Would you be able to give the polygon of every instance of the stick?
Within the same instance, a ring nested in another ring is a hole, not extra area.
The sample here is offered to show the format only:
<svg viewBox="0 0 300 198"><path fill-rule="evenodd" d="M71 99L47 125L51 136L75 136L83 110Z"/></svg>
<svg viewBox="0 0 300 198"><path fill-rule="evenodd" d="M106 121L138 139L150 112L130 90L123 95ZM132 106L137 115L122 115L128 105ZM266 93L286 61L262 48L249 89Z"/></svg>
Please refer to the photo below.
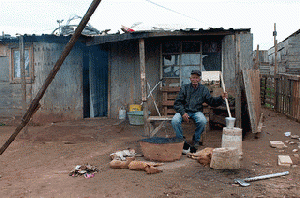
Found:
<svg viewBox="0 0 300 198"><path fill-rule="evenodd" d="M0 151L0 156L3 153L19 133L28 123L33 114L37 111L40 105L39 102L45 94L46 90L53 80L59 70L65 59L68 55L72 49L79 37L80 37L81 33L86 26L91 16L94 12L98 6L100 4L101 0L93 0L87 12L76 29L70 40L65 47L60 57L57 61L53 68L50 72L43 85L39 91L36 96L32 101L28 109L23 116L21 124L15 129L15 131L1 148Z"/></svg>
<svg viewBox="0 0 300 198"><path fill-rule="evenodd" d="M230 117L232 117L230 110L229 103L228 104L228 100L229 99L225 98L226 105L229 116ZM221 82L224 93L225 91L225 85L223 77L223 75L220 71Z"/></svg>

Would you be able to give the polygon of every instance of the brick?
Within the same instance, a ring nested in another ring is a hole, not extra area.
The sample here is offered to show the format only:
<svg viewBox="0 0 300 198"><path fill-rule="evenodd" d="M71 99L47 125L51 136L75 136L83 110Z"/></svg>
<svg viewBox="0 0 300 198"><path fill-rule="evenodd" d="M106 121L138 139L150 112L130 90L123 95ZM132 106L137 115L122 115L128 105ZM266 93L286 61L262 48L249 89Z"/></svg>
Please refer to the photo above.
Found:
<svg viewBox="0 0 300 198"><path fill-rule="evenodd" d="M293 163L289 155L278 155L278 165L283 166L291 166Z"/></svg>
<svg viewBox="0 0 300 198"><path fill-rule="evenodd" d="M284 148L287 146L283 143L285 142L279 141L270 141L270 146L276 148L281 148L279 149Z"/></svg>

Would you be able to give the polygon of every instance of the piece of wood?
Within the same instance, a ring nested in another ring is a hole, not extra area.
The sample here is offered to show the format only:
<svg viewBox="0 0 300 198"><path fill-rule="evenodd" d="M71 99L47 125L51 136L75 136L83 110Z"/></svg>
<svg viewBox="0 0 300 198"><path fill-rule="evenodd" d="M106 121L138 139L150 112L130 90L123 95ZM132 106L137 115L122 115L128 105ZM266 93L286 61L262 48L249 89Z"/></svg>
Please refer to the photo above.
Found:
<svg viewBox="0 0 300 198"><path fill-rule="evenodd" d="M154 130L150 132L150 138L154 136L164 125L166 121L162 121L159 125L160 126L157 126Z"/></svg>
<svg viewBox="0 0 300 198"><path fill-rule="evenodd" d="M173 119L171 118L174 116L149 116L148 119L148 121L151 121L149 122L154 121L167 121L165 120L169 121Z"/></svg>
<svg viewBox="0 0 300 198"><path fill-rule="evenodd" d="M141 84L142 96L143 108L144 126L144 132L146 136L150 136L150 127L148 122L147 121L147 120L149 116L148 111L147 92L146 80L145 63L145 43L144 39L140 39L139 42L139 48L140 66Z"/></svg>
<svg viewBox="0 0 300 198"><path fill-rule="evenodd" d="M254 65L254 69L259 69L259 45L257 45L256 56Z"/></svg>
<svg viewBox="0 0 300 198"><path fill-rule="evenodd" d="M249 114L251 125L252 131L253 133L257 133L258 126L260 119L261 113L261 109L260 90L260 79L259 70L243 70L243 74L244 84L245 88Z"/></svg>
<svg viewBox="0 0 300 198"><path fill-rule="evenodd" d="M236 54L235 61L236 59L235 66L235 87L236 91L235 100L235 110L236 126L240 128L241 128L242 119L241 116L241 109L242 105L241 98L241 88L242 82L241 63L241 56L240 58L241 50L241 45L240 36L239 34L235 34L235 38Z"/></svg>
<svg viewBox="0 0 300 198"><path fill-rule="evenodd" d="M30 120L33 114L36 112L40 105L39 102L41 100L45 93L48 87L51 83L52 82L64 61L72 49L79 37L80 37L81 33L86 26L91 16L94 12L98 6L100 4L101 0L93 0L87 12L82 19L75 31L70 40L66 45L60 57L57 61L53 68L50 72L43 85L40 89L36 96L32 101L28 109L25 113L22 119L21 123L15 130L15 131L0 149L0 155L3 153L19 133L27 124Z"/></svg>

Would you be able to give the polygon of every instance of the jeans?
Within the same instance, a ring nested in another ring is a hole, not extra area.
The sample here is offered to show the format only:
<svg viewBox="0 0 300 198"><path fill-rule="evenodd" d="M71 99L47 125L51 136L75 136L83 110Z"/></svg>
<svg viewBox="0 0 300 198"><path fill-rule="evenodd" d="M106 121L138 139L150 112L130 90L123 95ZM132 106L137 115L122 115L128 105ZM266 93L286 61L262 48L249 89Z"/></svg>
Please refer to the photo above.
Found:
<svg viewBox="0 0 300 198"><path fill-rule="evenodd" d="M194 113L189 113L187 114L191 117L189 118L194 120L196 124L195 135L195 143L199 142L201 137L202 132L203 132L205 127L207 123L207 119L206 118L202 112L198 112ZM178 138L183 138L182 123L183 119L180 113L176 113L172 119L171 123L175 131L177 139Z"/></svg>

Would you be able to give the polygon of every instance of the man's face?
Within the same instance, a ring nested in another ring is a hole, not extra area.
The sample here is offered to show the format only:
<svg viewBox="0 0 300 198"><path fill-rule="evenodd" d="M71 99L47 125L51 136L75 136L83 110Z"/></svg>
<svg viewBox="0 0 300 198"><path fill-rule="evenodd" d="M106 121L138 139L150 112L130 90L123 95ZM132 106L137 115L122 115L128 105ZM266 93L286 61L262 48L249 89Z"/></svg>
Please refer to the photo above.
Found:
<svg viewBox="0 0 300 198"><path fill-rule="evenodd" d="M190 79L190 80L193 86L194 85L198 85L201 80L201 77L196 74L191 74Z"/></svg>

